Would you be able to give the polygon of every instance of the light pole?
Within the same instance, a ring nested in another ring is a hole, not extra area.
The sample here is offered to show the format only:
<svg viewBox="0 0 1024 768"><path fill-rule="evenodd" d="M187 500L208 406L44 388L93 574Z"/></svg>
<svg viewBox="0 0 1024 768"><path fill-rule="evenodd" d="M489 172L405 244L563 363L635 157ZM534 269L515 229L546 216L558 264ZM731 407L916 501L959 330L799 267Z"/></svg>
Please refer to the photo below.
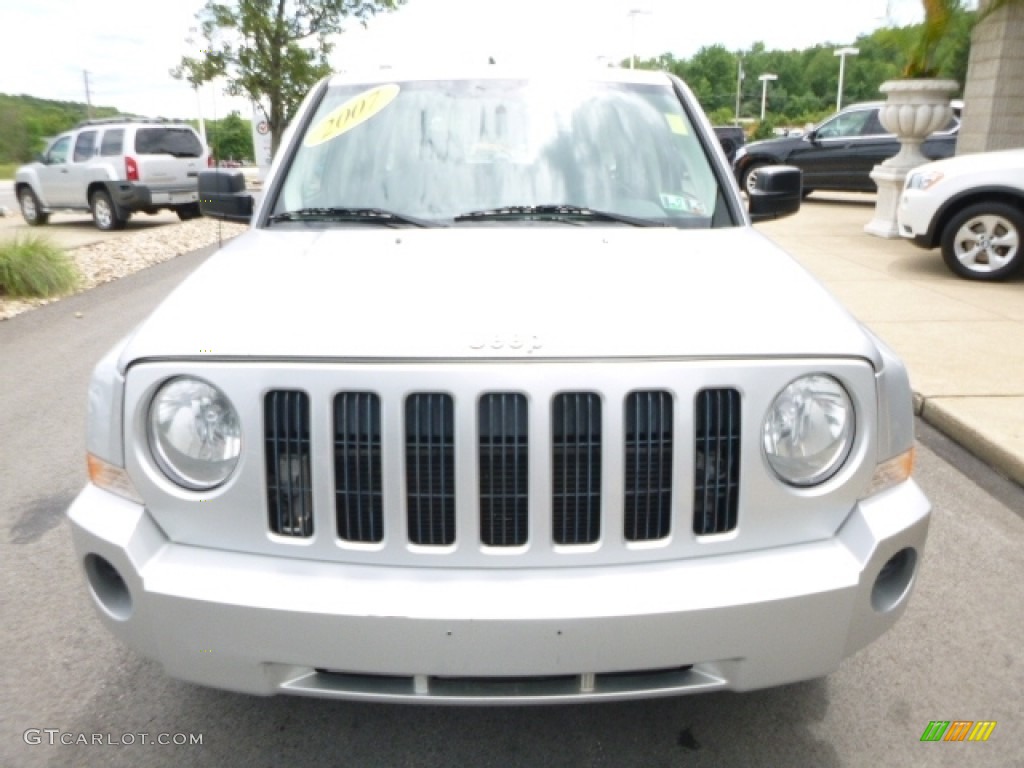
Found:
<svg viewBox="0 0 1024 768"><path fill-rule="evenodd" d="M841 110L842 106L842 98L844 78L845 61L846 55L854 56L859 54L859 49L854 47L844 47L834 51L834 55L840 57L840 66L836 110Z"/></svg>
<svg viewBox="0 0 1024 768"><path fill-rule="evenodd" d="M745 76L741 56L737 55L738 66L736 95L735 124L739 126L740 122L741 95L742 83Z"/></svg>
<svg viewBox="0 0 1024 768"><path fill-rule="evenodd" d="M630 61L630 69L635 69L635 26L636 16L642 14L649 14L651 11L635 8L628 11L631 21Z"/></svg>
<svg viewBox="0 0 1024 768"><path fill-rule="evenodd" d="M768 82L777 80L778 76L775 74L767 73L762 75L758 78L762 83L762 95L760 119L762 123L765 119L766 101Z"/></svg>

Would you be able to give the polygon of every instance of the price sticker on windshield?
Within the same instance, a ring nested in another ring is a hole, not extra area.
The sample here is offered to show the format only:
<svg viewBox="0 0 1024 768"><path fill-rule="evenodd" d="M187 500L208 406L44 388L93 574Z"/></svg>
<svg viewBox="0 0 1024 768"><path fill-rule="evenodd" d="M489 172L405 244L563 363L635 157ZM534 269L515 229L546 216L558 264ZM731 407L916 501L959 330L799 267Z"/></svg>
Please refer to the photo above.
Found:
<svg viewBox="0 0 1024 768"><path fill-rule="evenodd" d="M686 123L681 115L669 113L665 113L666 120L672 133L679 135L687 136L689 132L688 132Z"/></svg>
<svg viewBox="0 0 1024 768"><path fill-rule="evenodd" d="M386 84L371 89L355 96L334 109L308 132L303 142L304 146L313 147L338 137L370 119L391 103L401 90L397 84Z"/></svg>

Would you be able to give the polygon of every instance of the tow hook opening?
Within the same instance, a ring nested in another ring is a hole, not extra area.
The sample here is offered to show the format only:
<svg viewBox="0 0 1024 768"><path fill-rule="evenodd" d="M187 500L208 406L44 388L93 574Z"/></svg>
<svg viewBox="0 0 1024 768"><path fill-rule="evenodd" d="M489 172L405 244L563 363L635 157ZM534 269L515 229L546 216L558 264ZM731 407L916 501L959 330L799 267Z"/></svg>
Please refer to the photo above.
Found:
<svg viewBox="0 0 1024 768"><path fill-rule="evenodd" d="M132 599L126 583L115 567L107 559L95 554L89 554L83 559L89 585L95 599L107 614L119 621L125 621L129 619L132 613Z"/></svg>
<svg viewBox="0 0 1024 768"><path fill-rule="evenodd" d="M891 557L881 568L872 590L871 598L872 608L881 613L889 612L902 603L909 590L915 573L917 561L917 552L912 548L904 548Z"/></svg>

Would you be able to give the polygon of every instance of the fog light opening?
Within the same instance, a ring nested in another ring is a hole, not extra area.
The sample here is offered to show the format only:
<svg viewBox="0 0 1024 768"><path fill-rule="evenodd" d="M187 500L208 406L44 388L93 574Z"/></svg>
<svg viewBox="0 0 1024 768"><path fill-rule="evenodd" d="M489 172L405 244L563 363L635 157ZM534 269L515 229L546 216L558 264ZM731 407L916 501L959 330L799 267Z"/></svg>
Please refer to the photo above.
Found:
<svg viewBox="0 0 1024 768"><path fill-rule="evenodd" d="M96 600L108 615L119 621L125 621L130 618L132 611L132 602L130 593L124 580L114 566L107 559L95 554L88 554L84 560L84 564L90 588Z"/></svg>
<svg viewBox="0 0 1024 768"><path fill-rule="evenodd" d="M876 611L883 613L891 611L901 603L908 592L916 569L917 553L913 548L904 548L891 557L881 569L873 587L871 597L872 606Z"/></svg>

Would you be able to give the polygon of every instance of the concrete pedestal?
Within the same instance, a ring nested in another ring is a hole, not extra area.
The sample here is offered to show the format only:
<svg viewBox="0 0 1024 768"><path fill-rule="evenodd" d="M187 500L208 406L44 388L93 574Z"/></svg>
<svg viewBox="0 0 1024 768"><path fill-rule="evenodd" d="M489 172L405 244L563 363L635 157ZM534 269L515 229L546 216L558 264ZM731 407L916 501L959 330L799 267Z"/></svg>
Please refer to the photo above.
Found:
<svg viewBox="0 0 1024 768"><path fill-rule="evenodd" d="M874 167L870 176L875 182L878 188L874 217L865 227L865 232L882 238L893 239L900 237L897 224L897 216L900 200L907 175L911 168L890 167L883 164Z"/></svg>

